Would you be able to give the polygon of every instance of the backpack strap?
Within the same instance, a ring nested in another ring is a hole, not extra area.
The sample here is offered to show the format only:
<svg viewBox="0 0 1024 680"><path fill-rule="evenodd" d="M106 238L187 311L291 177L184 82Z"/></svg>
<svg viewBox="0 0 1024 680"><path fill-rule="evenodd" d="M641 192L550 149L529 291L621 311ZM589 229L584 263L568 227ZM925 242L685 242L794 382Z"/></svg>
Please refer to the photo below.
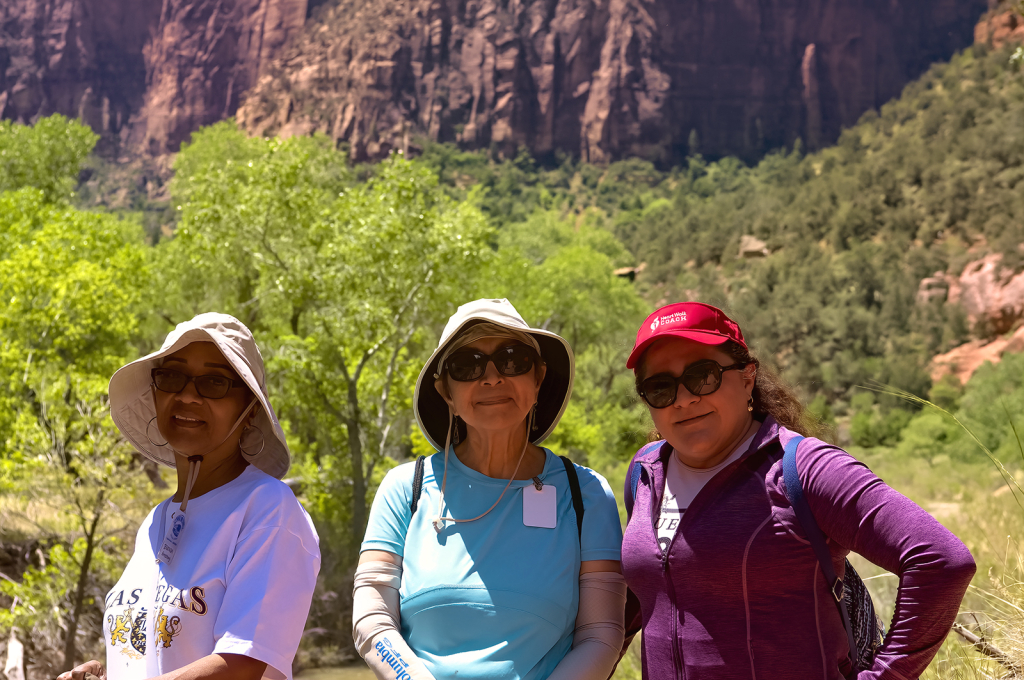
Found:
<svg viewBox="0 0 1024 680"><path fill-rule="evenodd" d="M411 514L415 514L421 494L424 471L425 456L420 456L416 459L412 489L412 493L410 506Z"/></svg>
<svg viewBox="0 0 1024 680"><path fill-rule="evenodd" d="M573 463L567 456L559 456L566 471L573 505L576 516L579 539L582 547L582 535L584 512L585 512L579 479Z"/></svg>
<svg viewBox="0 0 1024 680"><path fill-rule="evenodd" d="M785 446L783 460L783 469L785 489L797 517L814 551L826 581L829 585L837 609L842 619L847 635L850 651L849 660L852 668L857 669L856 661L857 650L845 595L845 585L835 572L825 537L815 519L805 497L798 472L796 457L797 447L804 437L796 435Z"/></svg>
<svg viewBox="0 0 1024 680"><path fill-rule="evenodd" d="M659 440L645 445L635 454L627 469L627 476L628 483L624 491L624 504L627 510L627 524L631 517L640 480L643 468L637 461L640 456L644 455L652 450L661 446L663 442Z"/></svg>

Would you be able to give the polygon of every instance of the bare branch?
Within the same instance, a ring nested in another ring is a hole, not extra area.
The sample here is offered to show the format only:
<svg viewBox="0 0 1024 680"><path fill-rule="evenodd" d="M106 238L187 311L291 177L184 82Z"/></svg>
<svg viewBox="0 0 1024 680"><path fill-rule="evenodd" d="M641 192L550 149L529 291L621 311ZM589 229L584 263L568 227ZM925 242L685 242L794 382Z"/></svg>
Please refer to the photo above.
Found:
<svg viewBox="0 0 1024 680"><path fill-rule="evenodd" d="M1013 662L1006 653L988 641L982 636L977 635L959 623L954 623L951 629L972 645L976 650L1001 664L1003 666L1011 671L1014 677L1022 671L1021 667Z"/></svg>
<svg viewBox="0 0 1024 680"><path fill-rule="evenodd" d="M403 302L395 314L392 319L392 327L398 330L402 318L410 306L414 301L418 293L423 287L429 283L432 278L434 272L431 268L425 276L423 281L413 286ZM361 372L370 358L386 343L398 332L396 331L386 335L365 352L354 374L354 379L358 382Z"/></svg>

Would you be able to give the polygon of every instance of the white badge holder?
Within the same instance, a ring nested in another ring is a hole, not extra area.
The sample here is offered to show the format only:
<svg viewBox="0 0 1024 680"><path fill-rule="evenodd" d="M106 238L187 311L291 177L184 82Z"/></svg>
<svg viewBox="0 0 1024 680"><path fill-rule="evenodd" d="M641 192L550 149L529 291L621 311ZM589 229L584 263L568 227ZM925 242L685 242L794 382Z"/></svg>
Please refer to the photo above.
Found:
<svg viewBox="0 0 1024 680"><path fill-rule="evenodd" d="M557 524L557 489L551 484L543 484L538 478L534 478L534 484L523 488L523 521L525 526L554 529Z"/></svg>
<svg viewBox="0 0 1024 680"><path fill-rule="evenodd" d="M169 564L173 559L181 535L185 525L185 512L177 512L172 516L172 520L163 538L163 543L156 561Z"/></svg>

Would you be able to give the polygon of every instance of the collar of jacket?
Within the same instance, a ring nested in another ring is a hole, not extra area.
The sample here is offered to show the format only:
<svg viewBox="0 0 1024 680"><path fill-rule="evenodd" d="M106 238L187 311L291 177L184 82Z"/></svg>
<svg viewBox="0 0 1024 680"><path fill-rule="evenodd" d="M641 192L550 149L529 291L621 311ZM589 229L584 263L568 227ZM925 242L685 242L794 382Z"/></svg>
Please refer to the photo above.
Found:
<svg viewBox="0 0 1024 680"><path fill-rule="evenodd" d="M636 460L646 472L651 496L650 511L661 507L661 498L664 488L664 480L667 462L672 454L673 449L666 440L662 440L661 445L652 449L640 456ZM736 468L750 457L769 446L774 442L778 444L781 427L773 417L769 415L755 434L753 441L741 458L734 462L729 468Z"/></svg>

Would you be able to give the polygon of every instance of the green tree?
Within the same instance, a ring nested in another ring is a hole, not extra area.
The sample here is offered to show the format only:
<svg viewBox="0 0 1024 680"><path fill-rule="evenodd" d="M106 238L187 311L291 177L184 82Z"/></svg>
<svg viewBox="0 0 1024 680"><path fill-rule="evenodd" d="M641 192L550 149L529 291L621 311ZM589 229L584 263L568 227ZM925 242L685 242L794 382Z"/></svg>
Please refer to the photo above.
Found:
<svg viewBox="0 0 1024 680"><path fill-rule="evenodd" d="M571 402L548 444L569 454L575 461L603 471L616 466L634 452L644 436L644 409L640 408L633 387L633 375L624 366L637 328L650 310L628 279L614 275L616 267L632 262L631 256L609 232L601 228L602 212L594 211L579 217L548 211L538 211L525 222L506 226L499 235L498 257L487 277L482 280L480 296L508 297L531 324L560 334L568 340L576 357L576 375Z"/></svg>
<svg viewBox="0 0 1024 680"><path fill-rule="evenodd" d="M87 127L76 121L70 120L59 114L40 119L33 127L9 121L0 121L0 191L8 191L30 186L42 191L47 201L51 202L68 198L77 183L80 166L92 150L99 137Z"/></svg>
<svg viewBox="0 0 1024 680"><path fill-rule="evenodd" d="M61 593L60 602L27 602L24 606L54 605L54 620L63 632L61 662L48 655L57 671L71 668L78 655L79 633L91 592L97 591L97 564L105 546L133 531L148 503L149 481L110 419L105 385L111 373L134 353L133 342L137 328L138 277L145 272L144 250L136 227L113 217L46 203L46 194L34 188L0 194L0 298L7 302L0 310L0 386L4 395L0 410L0 484L19 495L25 512L14 512L14 519L30 523L46 543L78 546L64 553L57 567L61 578L50 587ZM28 575L27 592L43 592L31 585L58 575L44 567ZM23 628L33 621L16 615L8 624Z"/></svg>
<svg viewBox="0 0 1024 680"><path fill-rule="evenodd" d="M230 125L221 125L199 132L180 155L172 192L182 211L176 238L161 247L165 289L178 291L176 299L168 299L167 317L178 320L196 311L216 308L235 313L253 325L273 352L270 366L285 398L281 411L320 470L332 470L336 483L330 494L348 499L350 512L345 543L353 547L365 528L369 482L385 453L400 447L402 425L407 425L412 381L428 340L425 330L436 328L453 310L453 301L464 300L479 269L491 258L483 216L468 203L457 204L438 187L436 176L421 165L395 157L379 165L368 182L354 183L343 171L345 159L326 138L250 139Z"/></svg>

